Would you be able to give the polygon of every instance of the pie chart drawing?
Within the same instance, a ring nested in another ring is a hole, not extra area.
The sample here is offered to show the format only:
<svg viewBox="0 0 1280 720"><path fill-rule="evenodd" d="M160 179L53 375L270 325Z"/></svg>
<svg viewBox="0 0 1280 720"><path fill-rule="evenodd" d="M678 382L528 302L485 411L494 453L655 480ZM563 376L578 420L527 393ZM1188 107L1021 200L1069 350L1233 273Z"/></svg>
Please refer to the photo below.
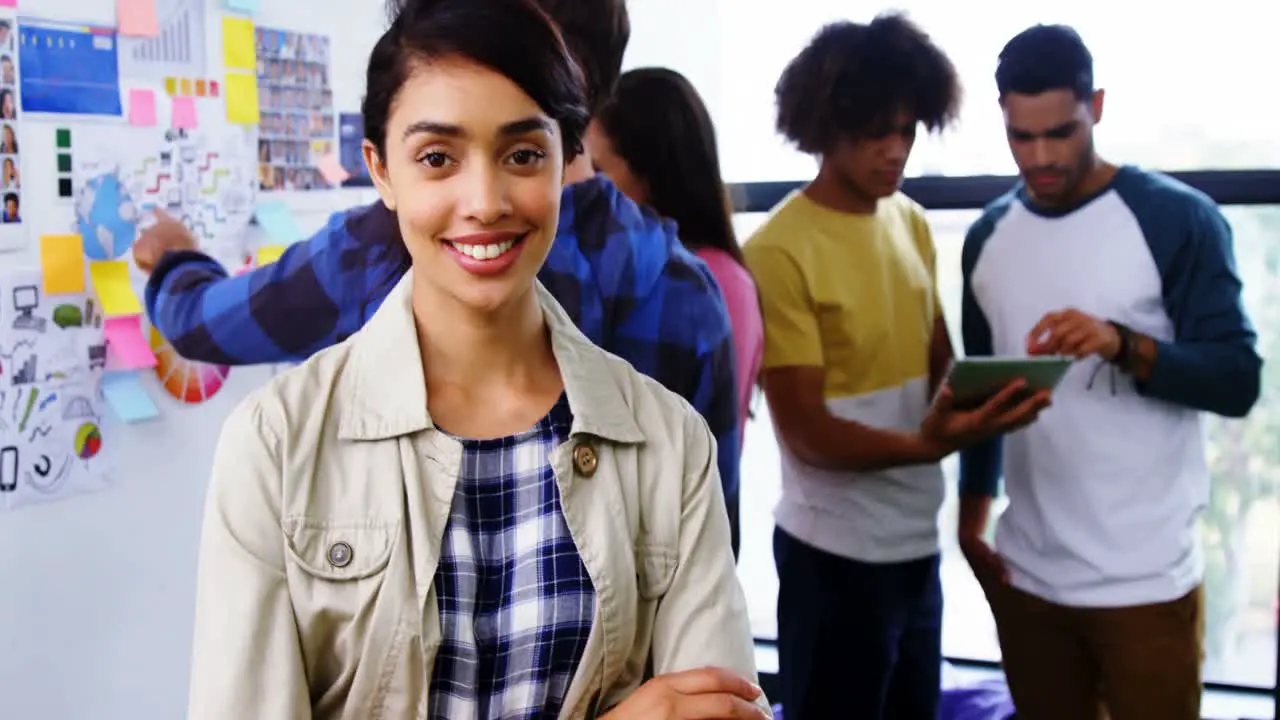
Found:
<svg viewBox="0 0 1280 720"><path fill-rule="evenodd" d="M150 345L157 359L156 374L165 391L179 401L189 404L199 404L213 397L223 386L230 371L230 367L225 365L216 365L194 362L181 357L159 333L155 328L151 328L150 337Z"/></svg>
<svg viewBox="0 0 1280 720"><path fill-rule="evenodd" d="M102 440L100 432L96 424L92 423L84 423L79 428L74 439L74 446L77 457L87 460L96 456L102 447Z"/></svg>

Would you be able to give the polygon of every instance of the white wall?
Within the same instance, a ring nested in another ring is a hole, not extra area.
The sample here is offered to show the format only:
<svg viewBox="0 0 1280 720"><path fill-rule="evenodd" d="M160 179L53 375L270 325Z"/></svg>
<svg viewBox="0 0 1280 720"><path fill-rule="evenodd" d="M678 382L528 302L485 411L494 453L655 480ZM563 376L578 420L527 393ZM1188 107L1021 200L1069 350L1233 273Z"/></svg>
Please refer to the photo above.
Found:
<svg viewBox="0 0 1280 720"><path fill-rule="evenodd" d="M184 408L169 398L148 373L144 382L163 414L159 421L126 427L110 418L102 428L116 486L107 491L0 514L0 718L7 720L170 720L184 716L197 548L204 494L214 442L222 419L239 399L270 376L271 368L233 369L228 384L207 404ZM331 79L337 112L359 110L368 51L384 26L381 0L305 0L305 11L297 0L264 0L256 21L261 25L329 35L332 45ZM44 233L66 231L73 219L71 206L56 201L54 128L67 125L55 117L23 115L19 140L23 151L24 215L30 229L26 250L0 254L0 270L38 266L38 237ZM115 0L25 0L18 15L115 26ZM294 208L304 231L318 229L330 213L373 199L369 190L279 194ZM221 74L220 0L205 0L209 7L207 39L210 78Z"/></svg>

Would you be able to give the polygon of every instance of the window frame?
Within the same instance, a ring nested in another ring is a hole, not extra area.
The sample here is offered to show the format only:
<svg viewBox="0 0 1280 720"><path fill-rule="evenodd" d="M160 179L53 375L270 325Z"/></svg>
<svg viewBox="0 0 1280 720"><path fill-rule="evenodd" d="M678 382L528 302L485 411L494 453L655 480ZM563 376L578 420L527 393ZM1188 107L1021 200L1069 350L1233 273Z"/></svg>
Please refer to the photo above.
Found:
<svg viewBox="0 0 1280 720"><path fill-rule="evenodd" d="M927 210L979 210L1012 188L1019 180L1014 176L981 175L963 176L930 175L905 178L901 190ZM1244 205L1280 205L1280 170L1257 169L1220 171L1213 170L1168 172L1170 176L1204 193L1221 206ZM802 187L808 181L772 181L729 184L728 188L735 212L750 213L768 212L789 193ZM1276 677L1270 690L1215 682L1205 682L1205 689L1272 698L1276 717L1280 719L1280 637L1277 637ZM946 657L947 662L960 666L998 668L1000 663L962 658ZM770 673L760 673L764 688L776 687L777 677ZM756 637L756 645L776 650L776 641ZM1280 592L1277 592L1277 608L1280 608Z"/></svg>

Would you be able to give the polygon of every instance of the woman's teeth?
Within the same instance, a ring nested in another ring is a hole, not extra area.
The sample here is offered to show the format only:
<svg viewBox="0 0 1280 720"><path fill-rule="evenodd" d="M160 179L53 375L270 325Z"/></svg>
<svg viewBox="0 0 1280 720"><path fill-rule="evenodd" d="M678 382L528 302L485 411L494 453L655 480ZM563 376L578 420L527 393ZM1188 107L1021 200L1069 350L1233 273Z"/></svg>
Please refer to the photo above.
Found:
<svg viewBox="0 0 1280 720"><path fill-rule="evenodd" d="M518 239L512 239L498 243L482 245L476 244L461 244L447 243L453 248L460 253L479 260L488 260L495 259L511 249Z"/></svg>

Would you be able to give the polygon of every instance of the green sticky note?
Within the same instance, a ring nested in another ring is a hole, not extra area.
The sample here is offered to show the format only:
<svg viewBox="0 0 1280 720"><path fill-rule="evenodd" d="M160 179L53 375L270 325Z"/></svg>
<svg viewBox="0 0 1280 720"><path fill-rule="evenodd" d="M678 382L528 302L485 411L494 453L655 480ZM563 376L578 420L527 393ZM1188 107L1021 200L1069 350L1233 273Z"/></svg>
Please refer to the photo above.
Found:
<svg viewBox="0 0 1280 720"><path fill-rule="evenodd" d="M56 134L56 144L58 148L71 148L71 130L68 128L58 128Z"/></svg>
<svg viewBox="0 0 1280 720"><path fill-rule="evenodd" d="M58 172L64 173L68 173L72 172L72 166L71 155L63 153L57 155L57 166Z"/></svg>
<svg viewBox="0 0 1280 720"><path fill-rule="evenodd" d="M73 184L71 178L64 177L58 179L58 198L69 198L73 197Z"/></svg>

